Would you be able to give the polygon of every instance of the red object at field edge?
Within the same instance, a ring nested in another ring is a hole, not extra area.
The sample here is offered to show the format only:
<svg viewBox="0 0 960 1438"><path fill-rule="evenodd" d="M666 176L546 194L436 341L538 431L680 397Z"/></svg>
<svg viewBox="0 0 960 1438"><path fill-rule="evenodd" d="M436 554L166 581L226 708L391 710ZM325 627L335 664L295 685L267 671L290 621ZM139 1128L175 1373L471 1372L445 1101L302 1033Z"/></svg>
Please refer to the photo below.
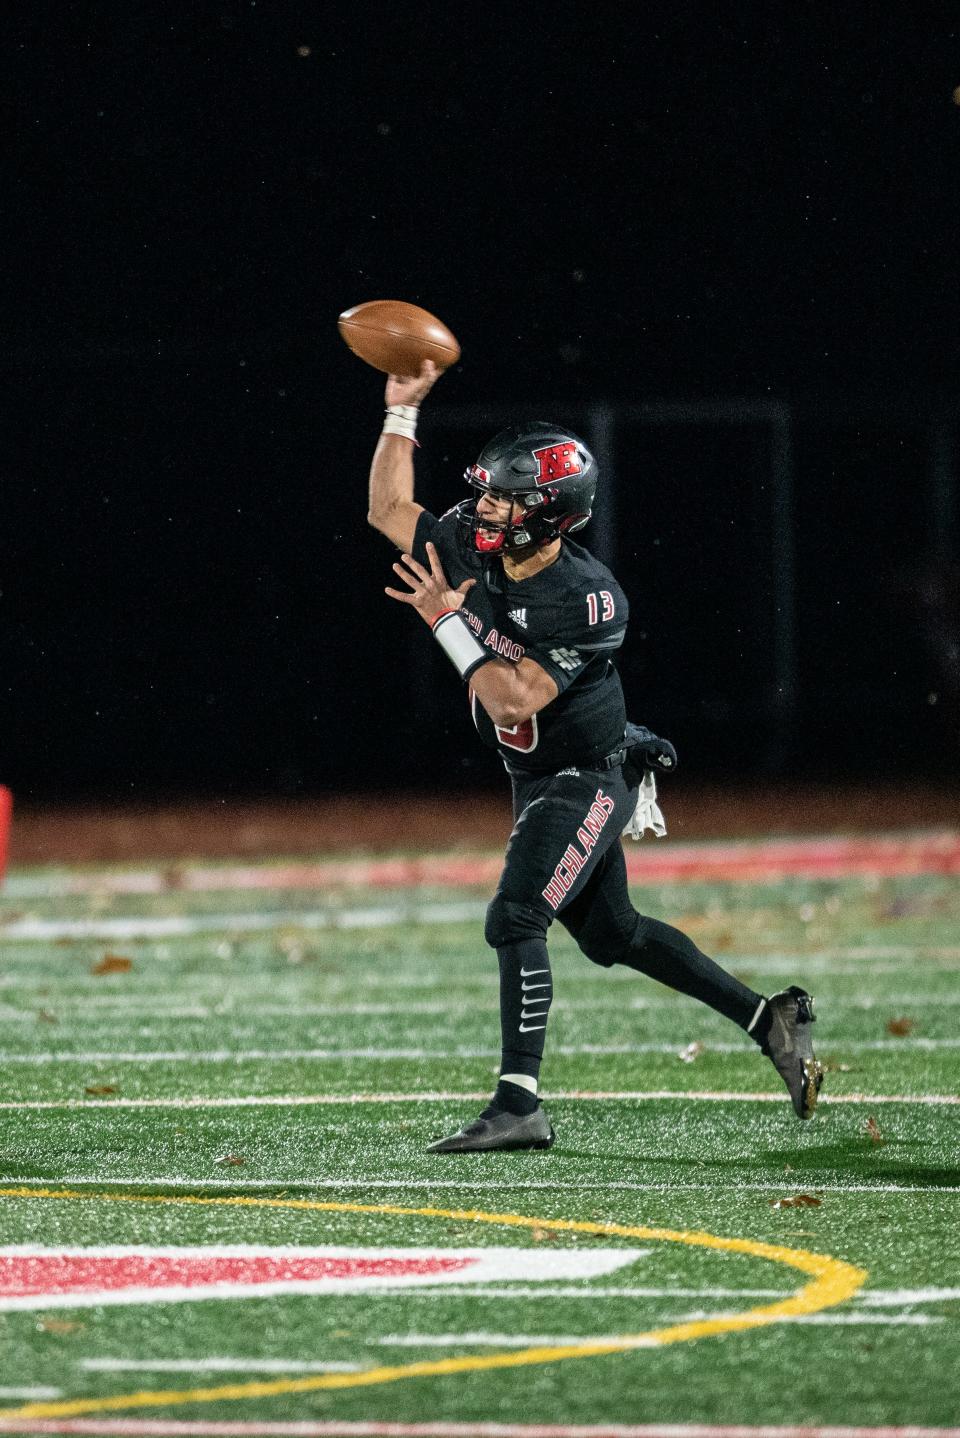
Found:
<svg viewBox="0 0 960 1438"><path fill-rule="evenodd" d="M13 800L12 791L0 784L0 885L2 885L6 869L9 844L9 834L12 815Z"/></svg>

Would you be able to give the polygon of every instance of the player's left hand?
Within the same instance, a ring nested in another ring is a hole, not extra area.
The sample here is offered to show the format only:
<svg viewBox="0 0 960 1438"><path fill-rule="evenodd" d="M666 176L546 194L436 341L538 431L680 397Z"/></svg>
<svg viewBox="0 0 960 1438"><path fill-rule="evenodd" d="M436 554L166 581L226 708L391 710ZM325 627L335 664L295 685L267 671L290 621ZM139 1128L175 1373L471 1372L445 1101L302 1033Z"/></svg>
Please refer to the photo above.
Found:
<svg viewBox="0 0 960 1438"><path fill-rule="evenodd" d="M476 580L468 579L456 588L452 588L443 571L435 545L428 542L426 547L429 571L409 554L401 554L401 562L392 564L394 571L409 587L409 593L386 587L385 592L389 597L412 606L428 624L432 625L438 616L445 611L459 609Z"/></svg>
<svg viewBox="0 0 960 1438"><path fill-rule="evenodd" d="M627 756L624 766L624 773L631 787L641 782L644 772L671 773L676 768L678 760L676 749L671 742L656 735L646 727L628 723L626 727Z"/></svg>

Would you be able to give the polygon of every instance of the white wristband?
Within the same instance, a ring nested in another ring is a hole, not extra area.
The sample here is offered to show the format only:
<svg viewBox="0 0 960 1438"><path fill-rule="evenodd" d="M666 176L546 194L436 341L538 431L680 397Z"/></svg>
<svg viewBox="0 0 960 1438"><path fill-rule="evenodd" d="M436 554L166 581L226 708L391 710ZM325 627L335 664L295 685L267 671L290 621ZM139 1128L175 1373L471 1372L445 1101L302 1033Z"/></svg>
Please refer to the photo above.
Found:
<svg viewBox="0 0 960 1438"><path fill-rule="evenodd" d="M457 669L462 679L466 680L484 663L492 658L491 654L480 644L456 610L446 610L432 623L432 631L435 639Z"/></svg>
<svg viewBox="0 0 960 1438"><path fill-rule="evenodd" d="M418 407L410 405L392 405L387 407L382 434L397 434L410 440L416 442L416 427L418 415Z"/></svg>

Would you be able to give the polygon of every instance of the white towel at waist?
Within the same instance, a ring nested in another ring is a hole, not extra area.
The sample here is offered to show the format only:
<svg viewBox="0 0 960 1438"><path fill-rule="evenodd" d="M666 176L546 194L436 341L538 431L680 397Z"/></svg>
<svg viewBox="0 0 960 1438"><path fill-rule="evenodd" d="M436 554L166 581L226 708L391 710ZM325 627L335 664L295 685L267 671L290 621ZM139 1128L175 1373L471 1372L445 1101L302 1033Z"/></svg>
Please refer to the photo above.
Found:
<svg viewBox="0 0 960 1438"><path fill-rule="evenodd" d="M628 834L635 840L639 840L648 828L658 837L664 837L667 831L664 818L657 802L657 791L654 773L647 771L640 785L637 804L631 819L623 831L624 835Z"/></svg>

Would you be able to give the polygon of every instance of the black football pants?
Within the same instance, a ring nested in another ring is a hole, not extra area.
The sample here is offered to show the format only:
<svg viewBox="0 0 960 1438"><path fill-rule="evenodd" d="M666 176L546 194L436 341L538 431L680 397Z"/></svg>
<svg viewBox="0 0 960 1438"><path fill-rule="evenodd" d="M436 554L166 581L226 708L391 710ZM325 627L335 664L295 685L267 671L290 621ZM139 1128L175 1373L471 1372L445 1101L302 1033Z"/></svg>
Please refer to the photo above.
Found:
<svg viewBox="0 0 960 1438"><path fill-rule="evenodd" d="M507 847L503 872L486 916L485 937L498 952L503 1056L501 1071L538 1076L552 994L552 981L546 943L549 926L556 917L569 930L588 960L607 968L619 962L705 1003L746 1030L756 1016L762 997L739 982L704 954L679 929L639 914L630 901L621 833L629 821L637 799L637 788L628 788L620 767L610 770L572 770L553 775L512 774L515 823Z"/></svg>

